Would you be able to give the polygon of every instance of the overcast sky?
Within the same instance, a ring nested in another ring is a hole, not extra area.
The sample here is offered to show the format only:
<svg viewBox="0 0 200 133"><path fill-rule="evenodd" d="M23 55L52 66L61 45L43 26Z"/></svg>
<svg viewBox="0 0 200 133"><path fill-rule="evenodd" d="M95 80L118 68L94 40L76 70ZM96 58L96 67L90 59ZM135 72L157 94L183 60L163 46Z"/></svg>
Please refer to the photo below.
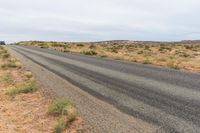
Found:
<svg viewBox="0 0 200 133"><path fill-rule="evenodd" d="M200 39L200 0L0 0L0 40L4 40L8 42L26 40L40 40L63 41L88 41L111 40L152 40L159 41L157 40L166 41L182 40L193 39Z"/></svg>

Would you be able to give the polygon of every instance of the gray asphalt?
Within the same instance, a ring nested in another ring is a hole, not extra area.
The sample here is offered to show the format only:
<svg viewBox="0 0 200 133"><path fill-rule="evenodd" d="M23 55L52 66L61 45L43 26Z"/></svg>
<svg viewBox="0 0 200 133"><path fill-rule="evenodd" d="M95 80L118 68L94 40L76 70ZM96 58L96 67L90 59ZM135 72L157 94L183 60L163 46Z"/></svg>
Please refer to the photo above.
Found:
<svg viewBox="0 0 200 133"><path fill-rule="evenodd" d="M70 53L63 53L45 49L17 46L8 46L13 50L65 79L91 95L105 102L110 104L122 112L129 115L131 117L138 118L144 121L160 127L159 132L180 133L200 133L200 74L196 74L187 72L183 72L175 70L161 68L152 66L113 60Z"/></svg>

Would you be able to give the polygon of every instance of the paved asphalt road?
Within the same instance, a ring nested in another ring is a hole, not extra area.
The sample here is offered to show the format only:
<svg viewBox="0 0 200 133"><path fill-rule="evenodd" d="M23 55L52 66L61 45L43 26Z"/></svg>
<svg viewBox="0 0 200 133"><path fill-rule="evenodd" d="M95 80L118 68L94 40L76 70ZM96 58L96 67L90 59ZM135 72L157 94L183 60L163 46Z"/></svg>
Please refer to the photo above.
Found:
<svg viewBox="0 0 200 133"><path fill-rule="evenodd" d="M90 94L105 102L109 103L119 110L124 113L152 124L161 127L160 132L179 133L200 133L200 75L184 72L145 65L124 62L81 55L69 53L63 53L45 49L16 46L9 46L10 48L29 59L55 73Z"/></svg>

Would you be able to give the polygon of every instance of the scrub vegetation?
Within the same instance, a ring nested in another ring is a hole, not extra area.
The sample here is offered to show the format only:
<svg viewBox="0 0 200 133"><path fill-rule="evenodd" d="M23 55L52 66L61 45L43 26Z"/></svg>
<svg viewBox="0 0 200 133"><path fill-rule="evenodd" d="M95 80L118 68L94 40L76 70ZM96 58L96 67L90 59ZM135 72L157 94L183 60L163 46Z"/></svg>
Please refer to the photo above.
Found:
<svg viewBox="0 0 200 133"><path fill-rule="evenodd" d="M55 125L54 130L55 133L60 133L64 131L70 124L71 122L75 120L77 115L75 107L69 102L64 100L59 100L61 101L56 101L54 102L49 106L48 113L51 115L59 117L59 120L57 124Z"/></svg>
<svg viewBox="0 0 200 133"><path fill-rule="evenodd" d="M5 93L8 95L13 97L17 95L18 94L23 93L27 94L25 93L33 93L37 91L38 89L38 87L35 82L30 82L32 83L26 83L15 88L11 89L7 92Z"/></svg>

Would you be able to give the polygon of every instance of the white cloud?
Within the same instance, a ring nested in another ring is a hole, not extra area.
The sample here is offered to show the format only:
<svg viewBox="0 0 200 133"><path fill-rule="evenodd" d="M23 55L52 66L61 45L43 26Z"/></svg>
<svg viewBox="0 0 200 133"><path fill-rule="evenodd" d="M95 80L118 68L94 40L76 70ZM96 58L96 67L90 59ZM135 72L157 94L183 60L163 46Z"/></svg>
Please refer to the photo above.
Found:
<svg viewBox="0 0 200 133"><path fill-rule="evenodd" d="M119 39L140 40L165 40L198 39L200 30L200 20L198 16L200 13L200 0L170 0L166 1L156 0L93 0L28 0L0 0L0 14L1 18L0 25L0 40L14 41L25 40L46 40L69 41L87 41Z"/></svg>

